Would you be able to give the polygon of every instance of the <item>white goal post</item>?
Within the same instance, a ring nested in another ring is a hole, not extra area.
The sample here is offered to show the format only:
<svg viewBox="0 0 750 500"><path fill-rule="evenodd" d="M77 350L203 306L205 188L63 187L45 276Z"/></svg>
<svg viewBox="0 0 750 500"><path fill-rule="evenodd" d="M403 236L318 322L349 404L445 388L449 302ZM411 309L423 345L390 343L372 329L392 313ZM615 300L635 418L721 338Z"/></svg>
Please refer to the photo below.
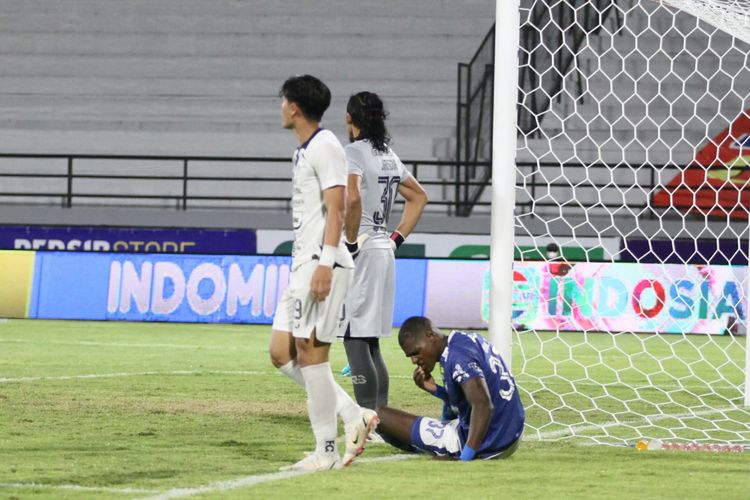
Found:
<svg viewBox="0 0 750 500"><path fill-rule="evenodd" d="M604 444L625 445L646 438L750 445L750 353L745 337L750 284L748 234L750 199L750 1L735 0L497 0L494 73L490 311L490 335L495 346L512 364L528 413L526 439L577 439ZM513 239L535 242L521 248Z"/></svg>

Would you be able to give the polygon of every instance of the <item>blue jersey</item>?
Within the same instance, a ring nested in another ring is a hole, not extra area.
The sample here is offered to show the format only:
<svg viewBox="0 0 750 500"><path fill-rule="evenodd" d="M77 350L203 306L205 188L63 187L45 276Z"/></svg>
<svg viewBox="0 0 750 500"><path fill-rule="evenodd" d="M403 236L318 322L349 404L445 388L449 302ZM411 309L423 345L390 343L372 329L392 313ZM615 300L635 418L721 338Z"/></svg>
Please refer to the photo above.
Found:
<svg viewBox="0 0 750 500"><path fill-rule="evenodd" d="M462 391L462 385L471 378L481 377L485 380L494 409L486 435L477 452L478 456L485 458L496 454L514 443L522 434L525 418L525 412L515 382L503 360L490 343L481 336L473 332L452 331L449 336L447 346L440 357L440 364L442 368L445 388L448 394L448 404L458 409L459 419L458 433L463 447L468 437L471 413L471 407Z"/></svg>

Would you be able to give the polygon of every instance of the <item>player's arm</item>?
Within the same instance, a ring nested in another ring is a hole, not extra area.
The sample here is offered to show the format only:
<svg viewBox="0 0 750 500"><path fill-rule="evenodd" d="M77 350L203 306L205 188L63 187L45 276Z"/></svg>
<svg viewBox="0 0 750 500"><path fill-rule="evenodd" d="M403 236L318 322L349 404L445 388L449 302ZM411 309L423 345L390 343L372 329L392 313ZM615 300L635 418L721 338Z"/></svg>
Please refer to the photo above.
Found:
<svg viewBox="0 0 750 500"><path fill-rule="evenodd" d="M352 254L356 254L359 250L357 241L361 220L362 207L361 196L361 175L350 173L348 176L346 196L346 210L344 230L347 247Z"/></svg>
<svg viewBox="0 0 750 500"><path fill-rule="evenodd" d="M469 460L473 459L476 452L480 447L486 435L491 419L492 414L494 409L484 377L474 377L464 382L461 386L468 403L471 405L471 411L469 431L468 437L461 455L461 460Z"/></svg>
<svg viewBox="0 0 750 500"><path fill-rule="evenodd" d="M330 292L333 273L332 271L336 250L339 244L344 222L345 204L345 186L335 185L323 191L324 203L327 210L326 222L324 234L324 245L318 265L313 274L311 281L311 292L314 300L321 301L325 299Z"/></svg>
<svg viewBox="0 0 750 500"><path fill-rule="evenodd" d="M421 389L444 401L448 401L448 395L445 388L437 384L431 374L424 371L421 367L417 367L413 374L413 378L416 385Z"/></svg>
<svg viewBox="0 0 750 500"><path fill-rule="evenodd" d="M401 244L408 235L413 231L417 224L428 201L427 193L418 181L410 175L399 184L399 193L405 198L405 204L400 223L391 237L397 248Z"/></svg>

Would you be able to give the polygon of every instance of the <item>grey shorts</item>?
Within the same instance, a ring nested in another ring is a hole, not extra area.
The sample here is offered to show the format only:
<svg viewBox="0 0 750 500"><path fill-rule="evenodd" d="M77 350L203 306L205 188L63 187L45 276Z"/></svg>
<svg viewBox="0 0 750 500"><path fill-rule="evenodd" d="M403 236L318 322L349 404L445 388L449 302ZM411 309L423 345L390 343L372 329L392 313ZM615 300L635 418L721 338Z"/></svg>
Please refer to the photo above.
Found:
<svg viewBox="0 0 750 500"><path fill-rule="evenodd" d="M390 249L371 248L363 250L355 261L355 267L353 279L345 300L345 323L339 335L346 336L348 326L348 336L357 338L368 337L382 338L390 336L392 332L395 282L395 257Z"/></svg>

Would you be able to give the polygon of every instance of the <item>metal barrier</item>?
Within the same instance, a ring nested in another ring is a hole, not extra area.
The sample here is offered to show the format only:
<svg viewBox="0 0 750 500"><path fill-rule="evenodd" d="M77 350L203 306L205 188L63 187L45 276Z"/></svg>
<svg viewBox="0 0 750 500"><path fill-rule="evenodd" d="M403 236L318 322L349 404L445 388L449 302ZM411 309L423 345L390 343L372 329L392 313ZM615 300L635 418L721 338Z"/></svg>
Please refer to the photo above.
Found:
<svg viewBox="0 0 750 500"><path fill-rule="evenodd" d="M274 209L290 211L291 165L289 158L183 156L153 156L32 154L0 154L0 203L51 204L69 208L84 205L144 206L144 202L162 202L161 208L184 210L203 208L225 209L234 208L252 208L272 203ZM604 164L518 162L516 180L516 209L519 214L543 211L547 207L555 213L578 214L609 214L611 209L625 206L640 213L650 210L649 198L656 188L672 178L680 168L674 165L645 165L636 169ZM434 214L462 215L463 191L466 185L479 186L491 175L491 163L420 160L409 160L403 162L426 188L430 196L429 211ZM11 159L43 161L35 169L45 168L46 172L31 171L7 163ZM23 183L23 189L8 190L5 179L35 179L34 183ZM144 193L129 185L133 181L147 181L152 192ZM45 180L57 180L58 189L36 189ZM488 194L476 203L488 215L490 203ZM288 176L277 175L272 168L279 163L287 168ZM89 188L78 183L88 180L106 181ZM144 165L155 173L127 173L128 169L141 171ZM466 168L477 174L474 181L465 179ZM232 174L209 174L224 169L228 166ZM167 189L152 181L171 181ZM234 195L232 191L246 191L250 194ZM111 163L129 162L128 168ZM576 203L560 203L559 200L570 200ZM107 181L120 181L116 184L106 184ZM254 169L255 176L248 173Z"/></svg>
<svg viewBox="0 0 750 500"><path fill-rule="evenodd" d="M271 183L291 183L291 163L289 158L273 157L243 157L112 155L7 154L0 155L0 203L12 203L19 200L31 204L51 204L49 200L59 200L59 205L68 208L85 204L90 206L95 199L104 205L144 206L144 200L161 201L176 209L202 208L199 202L215 201L211 208L233 208L232 203L244 202L261 204L271 202L289 211L291 186L276 186L277 196L269 195ZM430 207L453 215L455 203L453 198L455 184L452 171L442 179L440 169L455 169L454 161L410 160L403 162L409 169L432 194ZM93 191L77 186L83 180L116 181L127 190L128 183L134 181L172 181L171 188L162 192L146 193L130 190L126 192ZM114 166L110 163L123 161L142 165L161 161L161 168L172 171L167 174L157 172L144 174L128 173L126 168L119 166L116 172L109 172ZM29 172L21 165L7 165L7 160L43 160L49 172ZM3 186L3 179L34 179L39 181L19 189L9 190ZM268 175L268 170L257 170L270 164L289 165L288 176ZM239 170L235 173L220 175L207 175L203 172L217 165ZM60 180L58 189L38 189L42 180ZM237 183L243 183L251 193L247 195L231 195L226 192L237 191ZM239 168L255 167L256 175L248 175ZM201 194L197 194L195 187L200 184L205 188ZM106 163L92 169L91 162ZM207 189L207 183L216 183L212 189ZM478 165L489 167L489 162ZM429 175L422 175L429 168Z"/></svg>

